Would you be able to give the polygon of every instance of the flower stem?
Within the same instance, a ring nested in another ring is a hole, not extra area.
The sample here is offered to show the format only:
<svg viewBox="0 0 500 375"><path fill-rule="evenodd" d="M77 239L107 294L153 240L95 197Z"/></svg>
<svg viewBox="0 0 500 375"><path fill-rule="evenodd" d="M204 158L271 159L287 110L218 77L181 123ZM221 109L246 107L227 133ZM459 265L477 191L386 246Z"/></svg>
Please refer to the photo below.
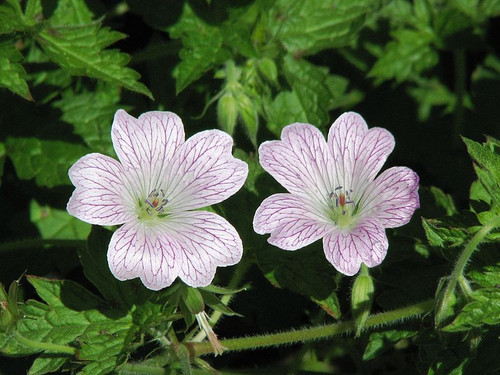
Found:
<svg viewBox="0 0 500 375"><path fill-rule="evenodd" d="M69 247L73 248L85 245L86 241L84 240L72 240L50 239L34 239L30 240L24 240L0 243L0 252L5 252L22 249L37 248L41 248L45 246L65 247Z"/></svg>
<svg viewBox="0 0 500 375"><path fill-rule="evenodd" d="M77 355L77 350L76 348L64 345L43 342L35 341L27 338L23 336L17 331L15 331L14 336L17 342L24 346L34 349L38 349L43 351L47 351L53 353L57 353L73 355Z"/></svg>
<svg viewBox="0 0 500 375"><path fill-rule="evenodd" d="M310 341L320 339L329 338L334 336L355 331L355 325L353 321L344 322L321 326L304 328L295 330L267 335L262 335L233 339L221 340L221 344L227 349L224 351L236 351L240 350L261 348L286 344ZM403 308L373 315L367 318L365 325L365 329L381 325L395 323L407 318L417 316L432 310L435 301L432 299ZM189 343L193 356L197 356L214 353L209 343L204 342L202 343Z"/></svg>
<svg viewBox="0 0 500 375"><path fill-rule="evenodd" d="M455 289L457 284L463 276L463 273L468 262L471 256L478 246L484 239L491 230L500 226L500 217L497 217L484 225L473 237L470 242L466 245L455 266L451 275L448 280L443 296L436 307L436 325L439 325L444 318L443 318Z"/></svg>

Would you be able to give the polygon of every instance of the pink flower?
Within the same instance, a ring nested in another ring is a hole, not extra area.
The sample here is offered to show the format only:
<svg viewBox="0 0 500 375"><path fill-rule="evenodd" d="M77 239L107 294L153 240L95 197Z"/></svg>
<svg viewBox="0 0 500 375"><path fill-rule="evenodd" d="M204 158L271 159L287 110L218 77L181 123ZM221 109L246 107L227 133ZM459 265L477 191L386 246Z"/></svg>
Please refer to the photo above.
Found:
<svg viewBox="0 0 500 375"><path fill-rule="evenodd" d="M245 181L248 171L246 163L231 156L232 138L226 133L216 130L204 131L194 135L186 141L182 121L176 114L169 112L146 112L137 119L129 115L122 109L115 114L111 133L113 144L120 162L110 157L96 153L88 154L76 162L69 170L69 177L76 188L67 205L67 209L70 214L88 223L100 225L123 225L114 232L108 248L108 260L111 271L120 281L140 277L145 286L156 291L168 286L178 277L192 287L207 286L213 279L217 266L233 265L241 259L242 253L241 239L233 226L221 217L213 213L196 209L221 202L239 190Z"/></svg>
<svg viewBox="0 0 500 375"><path fill-rule="evenodd" d="M386 129L374 128L369 130L363 118L357 113L349 112L339 116L330 129L327 142L317 128L309 124L296 123L286 126L282 132L281 141L266 141L259 147L260 163L289 193L276 194L265 199L257 210L253 222L254 230L260 234L270 233L269 243L286 250L297 250L322 238L326 259L340 272L346 275L355 275L363 262L370 268L379 265L386 255L388 244L385 228L394 228L408 223L415 210L419 207L418 186L419 179L416 173L405 167L393 167L376 176L396 144L393 137Z"/></svg>

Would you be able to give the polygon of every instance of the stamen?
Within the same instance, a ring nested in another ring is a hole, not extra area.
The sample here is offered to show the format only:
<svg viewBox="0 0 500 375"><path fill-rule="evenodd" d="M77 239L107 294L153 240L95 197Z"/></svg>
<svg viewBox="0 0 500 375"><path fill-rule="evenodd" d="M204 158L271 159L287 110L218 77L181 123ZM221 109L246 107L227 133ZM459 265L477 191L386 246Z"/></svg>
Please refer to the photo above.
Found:
<svg viewBox="0 0 500 375"><path fill-rule="evenodd" d="M159 192L155 189L153 189L148 196L144 201L149 207L146 207L146 211L149 215L153 215L155 213L162 214L164 210L164 206L170 201L165 197L164 189L160 189Z"/></svg>

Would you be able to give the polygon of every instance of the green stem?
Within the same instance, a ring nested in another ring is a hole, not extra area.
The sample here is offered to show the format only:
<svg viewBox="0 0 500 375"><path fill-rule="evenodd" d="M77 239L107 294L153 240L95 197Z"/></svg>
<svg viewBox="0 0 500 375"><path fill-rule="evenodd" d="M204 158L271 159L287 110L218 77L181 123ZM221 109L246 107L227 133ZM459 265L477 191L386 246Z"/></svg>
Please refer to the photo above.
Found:
<svg viewBox="0 0 500 375"><path fill-rule="evenodd" d="M349 321L322 326L305 328L295 330L267 335L263 335L233 339L221 340L220 343L226 348L225 351L234 351L267 347L323 339L342 334L353 332L355 329L355 325L353 321ZM393 323L431 311L434 304L434 300L428 300L417 304L402 308L370 316L366 321L365 328L375 327L381 325ZM204 342L202 343L189 343L192 355L197 356L213 353L213 349L209 343Z"/></svg>
<svg viewBox="0 0 500 375"><path fill-rule="evenodd" d="M439 325L444 318L446 313L446 307L448 306L459 279L463 277L463 273L468 262L473 253L479 244L481 243L491 230L500 226L500 217L497 217L483 226L473 237L470 242L466 245L455 266L446 286L443 296L436 306L436 325Z"/></svg>
<svg viewBox="0 0 500 375"><path fill-rule="evenodd" d="M465 51L462 49L458 49L454 51L453 59L454 57L454 74L455 84L456 104L454 114L454 140L455 145L461 144L460 136L463 132L464 122L464 100L465 92L466 74L466 70Z"/></svg>
<svg viewBox="0 0 500 375"><path fill-rule="evenodd" d="M119 373L123 375L141 374L162 375L167 374L167 370L163 368L139 364L126 363L121 366L121 370Z"/></svg>
<svg viewBox="0 0 500 375"><path fill-rule="evenodd" d="M86 244L86 240L72 240L50 239L33 239L31 240L24 240L0 243L0 252L4 252L22 249L37 248L43 248L44 246L67 247L75 248Z"/></svg>
<svg viewBox="0 0 500 375"><path fill-rule="evenodd" d="M73 355L77 355L77 349L69 346L50 343L35 341L27 338L23 336L17 331L15 331L14 335L17 342L24 346L34 349L38 349L43 351L47 351L53 353L57 353Z"/></svg>

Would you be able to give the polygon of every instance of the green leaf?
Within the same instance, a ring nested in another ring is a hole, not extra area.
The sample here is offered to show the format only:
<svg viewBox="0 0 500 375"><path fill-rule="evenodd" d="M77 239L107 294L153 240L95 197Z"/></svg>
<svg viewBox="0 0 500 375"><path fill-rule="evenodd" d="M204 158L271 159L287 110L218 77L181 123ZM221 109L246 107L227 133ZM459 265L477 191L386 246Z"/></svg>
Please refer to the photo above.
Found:
<svg viewBox="0 0 500 375"><path fill-rule="evenodd" d="M47 302L48 306L31 301L26 311L27 317L19 324L19 332L26 338L42 342L67 345L77 341L81 347L78 354L79 359L85 362L95 361L83 368L83 373L106 374L113 370L119 362L125 358L122 354L129 343L131 335L138 329L133 325L131 315L118 310L99 311L102 301L79 285L71 281L57 280L29 277L28 279L42 299Z"/></svg>
<svg viewBox="0 0 500 375"><path fill-rule="evenodd" d="M446 211L446 215L450 216L454 215L458 213L452 196L446 193L437 187L431 185L430 190L436 202L437 206L442 207Z"/></svg>
<svg viewBox="0 0 500 375"><path fill-rule="evenodd" d="M212 68L217 63L223 62L229 55L222 50L223 37L219 28L209 25L195 15L188 3L185 3L184 9L181 17L177 23L169 29L170 37L177 39L182 38L183 47L179 54L181 61L174 72L176 80L176 93L178 94L194 81L198 79L205 72Z"/></svg>
<svg viewBox="0 0 500 375"><path fill-rule="evenodd" d="M68 356L59 356L52 354L46 354L42 353L35 360L29 370L29 375L40 375L55 372L69 359Z"/></svg>
<svg viewBox="0 0 500 375"><path fill-rule="evenodd" d="M308 119L307 115L297 94L295 91L284 91L279 93L270 105L266 109L267 119L268 121L267 126L269 130L279 137L283 128L287 125L296 122L308 123Z"/></svg>
<svg viewBox="0 0 500 375"><path fill-rule="evenodd" d="M370 335L368 345L367 345L363 354L363 360L367 361L375 358L381 355L385 351L389 349L399 342L400 342L414 336L418 333L416 331L400 330L390 330L382 332L375 332Z"/></svg>
<svg viewBox="0 0 500 375"><path fill-rule="evenodd" d="M297 293L304 295L320 305L331 315L336 318L340 318L340 307L335 292L337 285L339 275L325 258L321 247L316 244L293 252L287 252L268 246L258 246L255 250L257 257L258 264L266 277L274 286L278 287L287 288ZM314 272L304 272L304 270L314 270Z"/></svg>
<svg viewBox="0 0 500 375"><path fill-rule="evenodd" d="M230 316L242 316L234 311L226 305L222 303L222 301L212 293L202 289L198 289L202 297L205 304L212 308L213 310L218 311L225 315Z"/></svg>
<svg viewBox="0 0 500 375"><path fill-rule="evenodd" d="M84 274L96 287L103 296L113 305L127 307L144 302L152 295L152 291L145 288L140 281L136 280L122 281L117 280L111 273L109 269L106 255L112 232L102 228L94 226L88 239L86 247L80 248L78 254L83 267Z"/></svg>
<svg viewBox="0 0 500 375"><path fill-rule="evenodd" d="M124 66L129 62L130 58L127 54L105 48L124 37L121 33L100 26L100 22L90 22L90 13L84 9L83 2L77 1L76 9L66 1L62 1L50 21L50 27L37 34L37 40L51 60L57 63L70 74L80 76L86 76L99 79L122 86L130 90L146 95L152 99L152 95L148 88L138 81L140 75L135 71ZM65 13L67 9L72 9L75 11ZM68 21L73 23L72 27L68 27Z"/></svg>
<svg viewBox="0 0 500 375"><path fill-rule="evenodd" d="M463 139L467 147L467 149L470 155L477 164L475 168L479 180L486 190L490 195L492 200L495 205L500 205L500 156L495 149L499 149L494 145L498 145L498 141L494 139L490 139L487 143L481 144L463 137Z"/></svg>
<svg viewBox="0 0 500 375"><path fill-rule="evenodd" d="M120 90L118 86L107 84L98 84L94 91L88 91L84 89L78 92L70 88L64 91L60 100L55 102L54 106L63 112L61 119L66 122L72 125L76 134L80 135L88 146L95 151L108 155L114 155L114 151L110 135L114 113L120 108L125 108L119 105L120 99Z"/></svg>
<svg viewBox="0 0 500 375"><path fill-rule="evenodd" d="M14 45L8 42L0 42L0 87L4 87L28 100L33 100L26 81L27 75L23 67L20 63L23 59L22 54L16 49Z"/></svg>
<svg viewBox="0 0 500 375"><path fill-rule="evenodd" d="M496 325L500 324L500 289L496 288L486 288L475 291L471 294L471 298L474 300L466 305L452 323L442 329L447 332L457 332L470 330L471 328L478 327L485 325Z"/></svg>
<svg viewBox="0 0 500 375"><path fill-rule="evenodd" d="M487 265L484 266L479 269L474 269L470 270L468 274L471 279L472 280L477 283L483 287L488 288L492 288L497 287L500 283L500 262L495 263L497 264Z"/></svg>
<svg viewBox="0 0 500 375"><path fill-rule="evenodd" d="M9 137L5 143L8 157L9 156L14 164L17 174L20 179L28 179L35 178L36 183L40 186L49 187L71 184L68 175L68 170L72 164L85 154L88 153L88 149L80 145L59 141L42 140L35 138L19 138Z"/></svg>
<svg viewBox="0 0 500 375"><path fill-rule="evenodd" d="M37 227L43 239L86 239L90 233L91 225L81 221L68 214L66 210L61 210L53 208L47 205L45 206L41 206L33 199L30 204L30 221L37 226Z"/></svg>
<svg viewBox="0 0 500 375"><path fill-rule="evenodd" d="M435 65L438 61L438 55L432 44L435 38L432 33L419 30L399 29L394 32L392 36L394 40L388 43L385 47L381 55L377 56L378 60L370 71L369 76L376 78L377 82L394 79L398 82L415 79L419 74Z"/></svg>
<svg viewBox="0 0 500 375"><path fill-rule="evenodd" d="M21 7L20 2L16 0L7 0L0 5L0 34L11 33L24 30L25 26L24 22L24 18Z"/></svg>
<svg viewBox="0 0 500 375"><path fill-rule="evenodd" d="M283 61L283 70L288 82L293 89L299 101L300 106L307 120L306 122L319 126L325 125L329 119L328 112L329 103L331 98L331 93L328 87L325 85L328 75L327 69L316 66L303 59L296 59L288 54ZM300 121L296 119L294 122Z"/></svg>
<svg viewBox="0 0 500 375"><path fill-rule="evenodd" d="M461 224L450 219L428 219L422 218L422 223L429 243L433 246L446 248L449 247L456 247L462 245L469 235L468 229Z"/></svg>
<svg viewBox="0 0 500 375"><path fill-rule="evenodd" d="M359 31L364 25L365 16L373 9L374 3L368 0L336 1L311 0L291 2L287 0L280 0L275 2L270 19L275 19L271 26L271 33L280 40L287 51L293 54L313 54L328 48L337 48L345 46L355 40Z"/></svg>

